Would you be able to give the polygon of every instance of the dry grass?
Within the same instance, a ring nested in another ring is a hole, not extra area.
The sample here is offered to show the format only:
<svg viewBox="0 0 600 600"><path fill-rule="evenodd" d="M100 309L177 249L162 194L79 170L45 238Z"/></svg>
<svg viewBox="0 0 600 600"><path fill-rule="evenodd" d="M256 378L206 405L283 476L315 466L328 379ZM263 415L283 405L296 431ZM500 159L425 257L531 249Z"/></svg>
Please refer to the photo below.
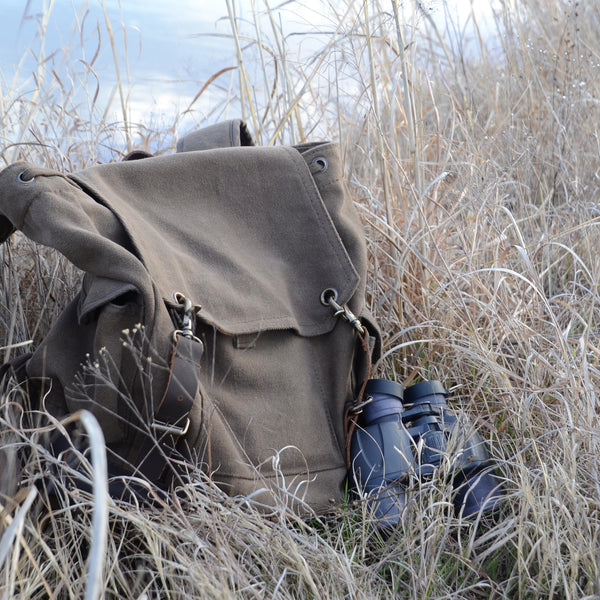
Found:
<svg viewBox="0 0 600 600"><path fill-rule="evenodd" d="M465 521L450 514L450 491L441 476L415 489L400 527L385 539L373 531L360 507L340 508L338 513L306 522L291 515L284 503L268 520L242 499L223 498L200 474L175 505L148 510L107 502L109 535L103 563L106 597L143 598L590 598L600 595L600 430L598 404L600 347L599 238L600 9L595 5L564 0L504 2L495 20L502 47L494 53L482 41L471 54L461 53L458 38L441 47L432 23L423 15L417 24L404 21L394 0L332 2L330 32L312 59L296 63L280 33L276 10L258 2L255 34L238 32L234 1L223 4L231 21L238 68L213 80L214 87L231 75L231 86L225 89L228 111L245 116L261 142L298 142L325 134L340 141L348 170L349 188L365 224L370 247L369 301L386 336L380 374L406 382L422 377L440 379L454 390L453 406L463 410L479 425L506 481L507 498L495 522ZM23 488L2 514L6 531L0 543L0 586L5 598L80 597L95 594L88 573L90 551L102 539L92 526L103 500L79 493L47 515L32 485L52 466L34 431L17 429L10 443L30 450ZM124 153L128 143L169 149L182 114L169 126L154 132L132 123L110 123L92 93L86 115L76 101L78 90L52 75L46 55L39 55L36 91L16 96L10 86L1 88L2 158L7 162L21 157L53 167L71 169ZM22 351L21 343L41 336L70 293L77 276L57 258L40 251L29 265L30 250L15 242L3 250L0 274L0 347L6 356ZM120 81L119 106L127 115L127 89ZM83 69L93 80L93 59ZM104 42L113 51L114 34ZM185 118L195 117L193 102Z"/></svg>

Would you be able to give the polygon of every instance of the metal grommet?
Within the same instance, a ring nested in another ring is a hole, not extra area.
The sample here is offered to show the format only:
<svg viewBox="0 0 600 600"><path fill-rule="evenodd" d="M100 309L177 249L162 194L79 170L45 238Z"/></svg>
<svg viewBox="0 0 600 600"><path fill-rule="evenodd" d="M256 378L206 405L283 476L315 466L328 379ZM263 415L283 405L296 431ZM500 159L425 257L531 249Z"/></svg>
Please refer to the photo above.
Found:
<svg viewBox="0 0 600 600"><path fill-rule="evenodd" d="M17 182L21 184L26 185L32 184L35 180L35 177L29 175L28 171L22 171L18 173L17 178Z"/></svg>
<svg viewBox="0 0 600 600"><path fill-rule="evenodd" d="M321 156L318 156L313 159L311 163L311 166L315 166L319 167L319 171L322 172L326 172L328 169L328 163L327 159Z"/></svg>
<svg viewBox="0 0 600 600"><path fill-rule="evenodd" d="M330 306L331 299L336 303L338 296L338 291L334 288L326 288L321 294L320 299L321 303L325 306Z"/></svg>

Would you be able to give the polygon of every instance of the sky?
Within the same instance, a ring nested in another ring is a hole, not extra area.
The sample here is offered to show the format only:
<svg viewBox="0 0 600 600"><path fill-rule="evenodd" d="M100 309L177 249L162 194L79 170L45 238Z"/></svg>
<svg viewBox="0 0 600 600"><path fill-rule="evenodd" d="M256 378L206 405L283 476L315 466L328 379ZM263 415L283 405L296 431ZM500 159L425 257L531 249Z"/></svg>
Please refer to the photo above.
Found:
<svg viewBox="0 0 600 600"><path fill-rule="evenodd" d="M129 58L126 69L121 65L121 77L131 83L131 119L142 120L183 110L210 76L232 64L234 48L231 42L226 0L105 0L104 4L112 22L117 51L122 65L125 52ZM24 83L34 61L28 52L39 24L39 15L51 6L50 17L44 51L49 55L55 48L68 47L78 48L68 59L90 62L103 83L116 77L105 22L102 3L98 0L0 0L2 5L0 24L0 81L5 89ZM288 44L302 39L303 50L310 52L311 44L322 44L322 38L312 35L293 35L318 30L331 31L334 26L323 8L325 0L269 0L269 4L287 35ZM465 23L471 10L471 0L433 0L425 3L431 8L435 18L442 22L448 12L459 23ZM235 0L241 27L250 27L251 6L264 7L265 0ZM476 4L480 20L491 13L491 2L480 2ZM201 98L208 106L213 100L210 91ZM101 55L94 61L98 40L101 35ZM86 85L95 86L95 80L92 76ZM36 53L41 50L35 43L32 47ZM20 72L15 68L23 60Z"/></svg>

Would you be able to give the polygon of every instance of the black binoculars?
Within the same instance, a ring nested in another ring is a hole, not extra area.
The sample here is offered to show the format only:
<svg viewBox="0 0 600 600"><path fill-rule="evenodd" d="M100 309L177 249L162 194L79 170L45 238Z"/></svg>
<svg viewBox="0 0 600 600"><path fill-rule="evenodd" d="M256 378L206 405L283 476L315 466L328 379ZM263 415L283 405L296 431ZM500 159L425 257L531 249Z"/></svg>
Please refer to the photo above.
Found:
<svg viewBox="0 0 600 600"><path fill-rule="evenodd" d="M495 510L502 496L502 484L492 471L493 465L483 439L468 420L454 414L449 410L446 399L449 393L439 381L425 381L406 388L392 380L372 379L367 382L365 393L366 400L351 442L351 463L349 477L351 487L356 491L361 490L371 504L379 528L397 525L405 504L405 490L411 477L422 479L432 475L444 459L448 459L454 492L453 504L456 515L466 516Z"/></svg>

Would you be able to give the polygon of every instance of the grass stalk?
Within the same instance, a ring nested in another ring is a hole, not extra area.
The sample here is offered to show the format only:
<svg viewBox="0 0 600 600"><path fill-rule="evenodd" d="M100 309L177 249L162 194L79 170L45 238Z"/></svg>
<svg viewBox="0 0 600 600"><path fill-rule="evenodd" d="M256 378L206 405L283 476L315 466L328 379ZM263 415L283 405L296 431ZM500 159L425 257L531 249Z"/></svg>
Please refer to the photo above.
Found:
<svg viewBox="0 0 600 600"><path fill-rule="evenodd" d="M388 226L393 227L394 220L393 216L390 183L389 168L387 162L380 110L380 102L379 98L377 80L375 72L375 63L373 49L373 38L371 32L369 9L369 0L363 0L363 5L365 32L369 61L370 83L370 90L372 98L372 108L375 120L375 124L377 147L379 163L379 168L382 175L383 199Z"/></svg>
<svg viewBox="0 0 600 600"><path fill-rule="evenodd" d="M423 186L420 166L421 162L419 144L418 142L419 138L416 120L414 89L410 82L408 68L408 58L406 52L406 45L403 32L403 22L401 18L398 4L398 0L392 0L392 5L396 28L396 33L402 78L404 110L404 115L407 122L407 129L409 144L409 151L413 163L414 175L414 187L416 194L416 201L421 203L422 199Z"/></svg>
<svg viewBox="0 0 600 600"><path fill-rule="evenodd" d="M239 88L241 96L240 100L241 110L241 116L244 121L250 119L256 132L260 131L256 110L254 108L253 96L249 82L248 74L245 67L245 58L242 50L240 34L238 30L237 17L235 10L235 0L226 0L227 10L236 50L236 59L239 75L240 84ZM249 114L247 112L248 108Z"/></svg>
<svg viewBox="0 0 600 600"><path fill-rule="evenodd" d="M116 87L118 93L123 122L123 128L125 133L127 152L130 152L133 148L130 127L130 120L128 106L128 94L121 73L120 61L117 49L116 41L112 25L112 21L109 15L105 0L101 0L101 3L104 15L104 23L108 33L113 59L113 63L116 76ZM127 58L126 60L126 69L127 67Z"/></svg>

